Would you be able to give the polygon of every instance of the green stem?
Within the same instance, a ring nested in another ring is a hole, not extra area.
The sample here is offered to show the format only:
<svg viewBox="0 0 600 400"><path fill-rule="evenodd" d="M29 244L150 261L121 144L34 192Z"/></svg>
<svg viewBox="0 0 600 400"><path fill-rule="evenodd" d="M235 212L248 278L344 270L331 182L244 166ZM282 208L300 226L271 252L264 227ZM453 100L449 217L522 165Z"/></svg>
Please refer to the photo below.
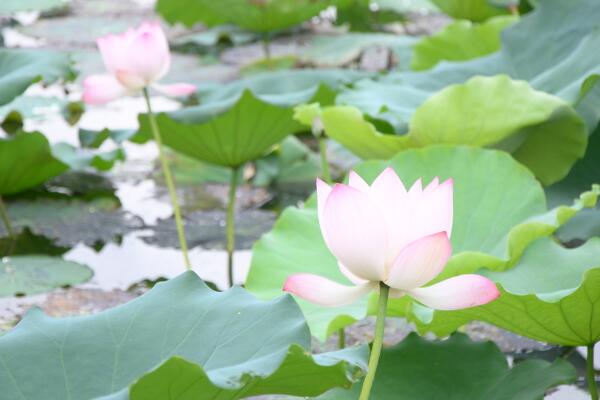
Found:
<svg viewBox="0 0 600 400"><path fill-rule="evenodd" d="M238 182L238 178L239 166L231 169L231 175L227 207L226 224L226 238L227 242L226 246L227 250L228 283L230 288L234 283L233 258L235 247L235 209L236 193Z"/></svg>
<svg viewBox="0 0 600 400"><path fill-rule="evenodd" d="M338 348L341 349L345 348L346 344L345 335L345 330L344 328L340 328L338 331Z"/></svg>
<svg viewBox="0 0 600 400"><path fill-rule="evenodd" d="M330 184L332 183L327 156L327 149L326 140L323 134L318 139L320 152L321 162L322 176L326 183Z"/></svg>
<svg viewBox="0 0 600 400"><path fill-rule="evenodd" d="M511 5L507 7L509 8L508 9L511 14L511 15L519 17L520 15L518 8L516 5Z"/></svg>
<svg viewBox="0 0 600 400"><path fill-rule="evenodd" d="M0 216L2 219L7 231L9 237L14 240L16 237L15 232L13 229L7 210L3 201L2 197L0 195Z"/></svg>
<svg viewBox="0 0 600 400"><path fill-rule="evenodd" d="M587 376L588 386L591 397L592 400L599 400L598 386L596 382L595 376L594 361L594 347L595 343L587 345Z"/></svg>
<svg viewBox="0 0 600 400"><path fill-rule="evenodd" d="M270 41L269 34L265 32L263 35L263 41L262 39L263 49L265 54L265 58L267 62L267 66L270 70L272 68L271 61L271 56Z"/></svg>
<svg viewBox="0 0 600 400"><path fill-rule="evenodd" d="M368 367L368 371L363 384L359 400L368 400L374 380L381 352L383 341L385 322L389 292L389 287L381 281L376 322L375 335L371 350L371 352Z"/></svg>
<svg viewBox="0 0 600 400"><path fill-rule="evenodd" d="M168 161L163 151L162 140L158 126L151 106L148 89L144 87L143 92L147 107L151 129L158 148L159 156L163 172L173 208L176 227L185 265L188 270L191 270L191 264L189 258L186 239L180 209L178 202L174 181L172 177Z"/></svg>

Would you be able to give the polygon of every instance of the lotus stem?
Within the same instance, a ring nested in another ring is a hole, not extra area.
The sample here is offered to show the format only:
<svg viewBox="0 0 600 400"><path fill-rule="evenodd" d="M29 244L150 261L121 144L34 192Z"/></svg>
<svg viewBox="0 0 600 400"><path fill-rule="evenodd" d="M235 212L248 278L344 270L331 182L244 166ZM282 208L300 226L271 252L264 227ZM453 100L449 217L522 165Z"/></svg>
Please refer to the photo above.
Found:
<svg viewBox="0 0 600 400"><path fill-rule="evenodd" d="M10 221L9 215L2 198L2 196L0 196L0 216L2 219L7 231L9 237L14 240L16 237L15 232Z"/></svg>
<svg viewBox="0 0 600 400"><path fill-rule="evenodd" d="M338 348L341 349L345 348L346 344L345 335L345 328L340 328L338 331Z"/></svg>
<svg viewBox="0 0 600 400"><path fill-rule="evenodd" d="M363 383L359 400L368 400L370 395L371 389L373 385L376 372L381 352L383 341L385 322L389 292L389 287L381 281L376 321L375 335L371 350L367 375Z"/></svg>
<svg viewBox="0 0 600 400"><path fill-rule="evenodd" d="M150 124L152 133L157 144L158 151L162 169L172 205L173 209L177 232L185 265L188 270L191 270L191 265L188 253L187 243L179 205L174 181L170 169L168 160L163 151L162 139L155 116L152 110L148 89L144 87L143 92L147 107Z"/></svg>
<svg viewBox="0 0 600 400"><path fill-rule="evenodd" d="M263 40L262 40L264 55L265 53L265 58L267 62L267 65L268 69L272 69L271 57L270 40L269 33L265 32L263 35Z"/></svg>
<svg viewBox="0 0 600 400"><path fill-rule="evenodd" d="M592 400L599 400L599 396L598 387L595 377L594 358L594 349L595 343L587 345L587 376L588 386L591 397Z"/></svg>
<svg viewBox="0 0 600 400"><path fill-rule="evenodd" d="M227 274L229 288L233 286L234 282L233 257L235 249L235 210L236 194L238 182L238 175L240 167L236 167L231 169L231 174L227 207L226 222L226 232L227 264Z"/></svg>
<svg viewBox="0 0 600 400"><path fill-rule="evenodd" d="M319 147L320 151L321 163L322 177L328 185L332 183L327 156L327 148L325 136L321 134L318 139Z"/></svg>

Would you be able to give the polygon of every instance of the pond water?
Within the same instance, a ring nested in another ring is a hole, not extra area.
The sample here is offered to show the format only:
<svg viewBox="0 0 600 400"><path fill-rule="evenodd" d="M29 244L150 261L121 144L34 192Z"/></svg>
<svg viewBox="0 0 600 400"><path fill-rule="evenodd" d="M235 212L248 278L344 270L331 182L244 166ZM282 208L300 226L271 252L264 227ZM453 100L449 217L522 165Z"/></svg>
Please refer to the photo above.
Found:
<svg viewBox="0 0 600 400"><path fill-rule="evenodd" d="M127 160L104 175L113 187L125 219L123 233L105 243L73 243L63 255L65 259L85 264L95 272L90 281L75 288L60 289L50 294L0 299L0 331L10 328L30 306L38 305L51 315L68 315L95 312L129 300L145 290L158 280L172 278L185 270L177 244L171 206L156 163L157 151L154 143L140 145L124 143ZM228 186L220 183L179 185L184 211L191 216L187 223L190 233L190 256L194 271L203 279L222 289L226 288L226 254L223 250L224 238L224 203ZM78 145L78 129L137 129L137 114L146 110L142 98L122 98L103 107L89 107L76 125L69 125L55 107L41 108L34 111L35 116L25 120L25 130L42 130L52 143L65 142ZM234 279L237 284L243 284L249 269L251 260L250 244L268 230L276 217L272 207L263 207L273 198L282 195L276 191L246 186L240 189L239 197L242 232L234 258ZM88 40L69 39L69 32L58 33L46 41L31 35L36 32L49 32L55 22L45 21L36 25L34 17L28 24L29 30L22 31L11 29L4 30L6 43L13 46L38 47L49 43L57 48L73 49L81 54L82 75L99 70L99 60L92 53L93 44ZM206 66L193 69L194 82L232 79L237 71L232 65L236 53L225 57L227 64ZM37 85L30 88L25 95L74 101L80 98L81 89L78 82L67 86L68 93L60 86L41 87ZM486 328L482 330L473 329L468 332L478 338L488 338L527 350L537 345L494 330ZM590 398L585 392L573 386L562 386L545 398L553 400L581 400ZM174 79L184 77L197 61L186 55L177 55ZM159 96L151 98L156 111L171 111L181 107L178 102ZM391 340L399 340L411 329L404 322L393 322L394 326L390 331ZM372 326L367 322L348 335L358 341ZM127 10L115 18L128 25L134 12L121 4L120 10ZM141 0L134 3L136 7L147 12L153 1ZM91 27L90 37L94 37L101 28L102 17L96 17L98 24ZM260 48L248 48L243 54L251 59ZM112 150L116 144L107 141L100 150ZM73 29L80 25L75 14L72 23ZM100 230L105 228L100 222L96 234L103 239ZM332 344L316 344L322 349ZM94 2L90 7L95 7L101 2ZM74 229L80 229L73 220Z"/></svg>

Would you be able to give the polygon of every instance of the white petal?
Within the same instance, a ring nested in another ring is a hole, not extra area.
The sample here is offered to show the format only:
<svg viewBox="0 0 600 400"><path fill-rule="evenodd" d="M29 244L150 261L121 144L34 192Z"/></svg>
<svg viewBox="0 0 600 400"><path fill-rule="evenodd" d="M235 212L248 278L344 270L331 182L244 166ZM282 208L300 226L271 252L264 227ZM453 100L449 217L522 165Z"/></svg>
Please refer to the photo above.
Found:
<svg viewBox="0 0 600 400"><path fill-rule="evenodd" d="M322 221L324 229L325 240L330 250L338 260L356 276L372 281L382 281L385 277L385 257L387 241L386 227L383 217L378 208L369 195L345 185L336 184L328 197L324 208Z"/></svg>
<svg viewBox="0 0 600 400"><path fill-rule="evenodd" d="M371 195L375 201L380 207L384 216L388 234L388 244L386 256L386 265L391 266L398 253L403 247L405 243L406 230L410 227L408 222L410 218L411 212L410 205L407 201L407 192L402 182L396 173L392 168L388 167L376 178L371 186Z"/></svg>
<svg viewBox="0 0 600 400"><path fill-rule="evenodd" d="M370 188L368 184L355 172L354 171L350 171L349 175L348 186L349 186L360 191L364 193L368 193L370 192Z"/></svg>
<svg viewBox="0 0 600 400"><path fill-rule="evenodd" d="M342 264L342 263L338 262L338 265L339 269L346 278L351 282L356 285L360 285L364 284L368 282L368 280L364 279L361 278L355 275Z"/></svg>

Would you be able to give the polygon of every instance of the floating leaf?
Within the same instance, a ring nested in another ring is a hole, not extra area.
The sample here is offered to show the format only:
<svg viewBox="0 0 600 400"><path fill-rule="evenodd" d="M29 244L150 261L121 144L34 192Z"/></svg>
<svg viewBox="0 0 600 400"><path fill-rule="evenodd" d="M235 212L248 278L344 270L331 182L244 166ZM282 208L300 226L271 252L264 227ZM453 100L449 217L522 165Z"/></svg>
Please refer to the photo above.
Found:
<svg viewBox="0 0 600 400"><path fill-rule="evenodd" d="M439 32L424 38L414 45L411 66L412 70L423 70L431 68L442 61L461 61L468 60L496 52L500 49L500 33L507 27L518 21L518 17L512 16L499 16L490 19L480 24L474 24L470 21L460 20L452 23Z"/></svg>
<svg viewBox="0 0 600 400"><path fill-rule="evenodd" d="M585 123L571 106L559 98L533 89L525 81L514 81L504 75L492 77L475 77L463 84L451 85L430 97L416 109L410 121L408 135L383 135L377 132L374 126L363 119L354 108L340 106L324 110L322 117L326 133L363 158L388 158L401 149L425 146L438 143L463 144L486 147L493 147L511 152L516 159L528 167L542 183L548 185L563 178L577 159L584 155L587 142L587 135Z"/></svg>
<svg viewBox="0 0 600 400"><path fill-rule="evenodd" d="M404 398L414 400L444 399L449 400L479 399L494 400L520 400L541 399L549 388L561 384L573 382L576 378L576 371L566 360L558 359L552 363L540 360L531 360L519 363L510 368L505 356L493 342L474 342L465 335L458 333L443 341L429 341L412 333L398 345L383 350L370 398L374 400L386 400L396 398ZM336 389L320 397L319 399L357 399L362 385L356 383L350 391Z"/></svg>
<svg viewBox="0 0 600 400"><path fill-rule="evenodd" d="M44 135L37 132L31 133L20 133L10 138L4 139L0 138L0 195L13 194L36 186L62 173L68 169L67 165L55 158L51 151L50 145ZM14 168L18 165L18 169Z"/></svg>
<svg viewBox="0 0 600 400"><path fill-rule="evenodd" d="M548 238L541 238L528 247L520 260L509 269L503 272L489 272L483 273L499 285L501 295L497 300L484 306L452 312L430 310L422 306L413 307L413 312L408 318L415 322L419 331L430 331L443 336L453 331L458 327L472 320L479 320L488 322L521 335L545 342L570 346L583 346L600 341L600 326L597 322L600 318L600 262L597 257L600 252L600 238L592 238L583 246L573 249L565 249ZM403 315L408 307L399 303L391 309Z"/></svg>
<svg viewBox="0 0 600 400"><path fill-rule="evenodd" d="M212 50L217 46L223 47L227 45L237 46L258 40L261 37L255 33L242 30L235 26L231 25L220 25L199 33L193 33L177 37L172 43L172 47L177 50L181 50L188 51L193 50L197 52L208 52Z"/></svg>
<svg viewBox="0 0 600 400"><path fill-rule="evenodd" d="M319 1L307 0L279 0L275 1L255 0L222 0L217 2L210 0L158 0L156 7L157 12L170 23L180 22L188 26L201 22L208 26L230 23L251 31L260 32L269 32L288 28L301 23L318 14L326 8L335 5L342 5L348 1L341 0L323 0Z"/></svg>
<svg viewBox="0 0 600 400"><path fill-rule="evenodd" d="M433 3L443 12L456 19L466 19L477 22L481 22L495 16L508 13L508 10L492 6L488 0L432 0Z"/></svg>
<svg viewBox="0 0 600 400"><path fill-rule="evenodd" d="M31 84L40 81L47 83L51 83L61 78L69 78L73 73L69 56L65 53L55 52L36 49L31 50L11 49L2 48L0 51L0 106L8 103L25 91Z"/></svg>
<svg viewBox="0 0 600 400"><path fill-rule="evenodd" d="M364 368L368 350L365 346L312 356L304 350L310 345L310 335L299 309L289 295L270 302L258 301L238 287L222 293L212 291L191 271L169 281L158 284L146 294L124 305L89 316L55 319L46 316L39 310L30 311L14 329L0 337L0 352L4 361L0 365L0 382L5 398L38 399L86 399L102 397L116 399L180 398L184 393L195 399L213 399L217 394L222 399L234 399L261 394L282 393L300 396L315 396L335 386L347 387Z"/></svg>
<svg viewBox="0 0 600 400"><path fill-rule="evenodd" d="M439 279L461 273L473 272L484 266L496 270L506 269L518 259L528 244L540 237L550 235L562 224L583 208L593 206L600 190L596 188L570 207L563 206L547 212L543 191L529 171L504 152L464 147L432 146L427 148L402 152L388 162L370 161L359 165L354 169L369 182L388 166L392 166L408 187L420 176L426 183L436 176L443 180L451 176L454 180L454 219L452 237L453 255ZM273 230L261 238L254 246L250 271L246 283L247 289L263 298L276 297L288 275L302 272L313 273L348 284L339 270L336 261L327 248L321 236L314 202L310 201L304 208L288 207L276 222ZM299 300L314 336L322 338L366 315L365 301L360 301L349 306L334 309L321 307Z"/></svg>
<svg viewBox="0 0 600 400"><path fill-rule="evenodd" d="M118 145L127 140L131 139L135 135L136 131L127 129L119 130L111 130L106 128L100 131L84 129L80 128L78 132L79 140L81 147L97 149L109 138Z"/></svg>
<svg viewBox="0 0 600 400"><path fill-rule="evenodd" d="M64 260L58 257L42 256L33 256L22 256L4 257L0 259L0 297L18 295L28 295L50 291L56 288L68 285L73 285L85 282L90 279L93 273L88 267L74 262Z"/></svg>
<svg viewBox="0 0 600 400"><path fill-rule="evenodd" d="M0 6L0 15L3 15L13 13L29 11L50 11L67 7L71 0L3 0Z"/></svg>
<svg viewBox="0 0 600 400"><path fill-rule="evenodd" d="M60 160L74 170L79 170L89 168L93 168L100 171L106 171L111 169L117 161L125 161L125 153L123 149L119 148L109 151L96 151L82 148L78 148L66 143L59 143L52 146L52 152L55 157Z"/></svg>
<svg viewBox="0 0 600 400"><path fill-rule="evenodd" d="M7 202L8 213L15 231L21 232L28 228L34 233L54 240L56 245L72 247L80 243L85 243L89 247L120 239L124 235L134 230L142 227L142 221L119 209L118 204L113 198L99 198L92 201L84 201L66 198L67 196L56 198L45 198L41 196L32 200L22 199ZM5 235L5 227L0 223L0 236Z"/></svg>
<svg viewBox="0 0 600 400"><path fill-rule="evenodd" d="M386 47L392 50L401 65L408 65L409 61L410 47L416 40L410 37L383 33L352 33L351 34L320 36L315 37L303 52L300 57L303 62L323 67L335 67L345 65L357 59L363 51L370 47Z"/></svg>

